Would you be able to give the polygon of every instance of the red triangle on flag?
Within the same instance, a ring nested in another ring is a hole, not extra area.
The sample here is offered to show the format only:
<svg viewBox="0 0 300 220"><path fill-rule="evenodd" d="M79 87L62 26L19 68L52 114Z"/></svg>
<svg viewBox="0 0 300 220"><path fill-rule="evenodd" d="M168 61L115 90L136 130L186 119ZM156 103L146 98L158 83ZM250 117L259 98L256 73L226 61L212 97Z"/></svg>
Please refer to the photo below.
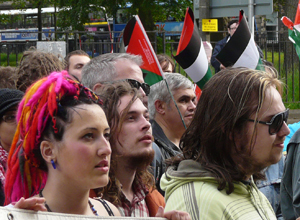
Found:
<svg viewBox="0 0 300 220"><path fill-rule="evenodd" d="M178 55L181 51L185 49L190 41L191 38L194 30L194 17L192 13L191 15L189 8L186 12L184 23L181 36L177 50L177 54L175 55Z"/></svg>
<svg viewBox="0 0 300 220"><path fill-rule="evenodd" d="M145 80L149 85L152 85L164 78L162 70L152 46L142 24L138 16L137 15L131 19L125 27L123 39L124 41L126 53L129 53L137 55L142 55L143 63L141 67L144 73L147 73Z"/></svg>

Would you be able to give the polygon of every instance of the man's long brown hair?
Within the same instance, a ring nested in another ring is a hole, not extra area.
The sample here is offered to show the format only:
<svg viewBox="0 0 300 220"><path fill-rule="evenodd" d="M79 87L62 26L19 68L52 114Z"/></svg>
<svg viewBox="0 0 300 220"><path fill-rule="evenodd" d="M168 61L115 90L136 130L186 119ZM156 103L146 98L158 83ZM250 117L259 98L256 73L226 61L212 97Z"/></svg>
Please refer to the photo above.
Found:
<svg viewBox="0 0 300 220"><path fill-rule="evenodd" d="M95 189L97 196L101 196L115 205L120 205L121 185L119 181L115 175L115 170L117 167L117 159L118 155L114 155L114 142L118 140L117 134L120 132L127 113L134 102L137 98L139 98L137 89L131 87L129 83L124 81L119 82L111 83L106 83L101 86L100 91L96 91L100 96L103 101L103 107L110 127L111 139L110 141L112 150L112 154L109 175L110 180L107 186L103 188ZM154 188L154 179L152 174L146 169L137 171L135 179L142 182L148 190ZM133 97L127 107L123 110L121 115L119 114L118 107L120 104L120 99L126 95L130 95Z"/></svg>
<svg viewBox="0 0 300 220"><path fill-rule="evenodd" d="M59 72L63 70L64 66L63 62L59 60L59 57L51 53L44 52L36 50L32 48L29 50L24 52L20 62L20 66L17 68L16 75L16 88L24 92L25 92L28 87L33 83L39 79L46 76L55 71Z"/></svg>
<svg viewBox="0 0 300 220"><path fill-rule="evenodd" d="M234 189L233 182L244 180L251 169L250 155L255 142L257 130L255 122L253 123L254 129L251 139L246 141L245 146L237 146L236 142L241 136L245 139L245 126L249 117L254 114L256 120L259 111L264 103L266 90L272 86L276 87L281 95L282 85L275 74L262 71L252 70L245 68L227 68L213 76L205 86L202 92L195 114L193 121L182 137L180 143L180 147L183 152L183 156L175 158L172 162L173 165L178 165L181 160L190 159L197 161L217 179L219 185L217 189L222 190L226 188L226 191L229 195Z"/></svg>

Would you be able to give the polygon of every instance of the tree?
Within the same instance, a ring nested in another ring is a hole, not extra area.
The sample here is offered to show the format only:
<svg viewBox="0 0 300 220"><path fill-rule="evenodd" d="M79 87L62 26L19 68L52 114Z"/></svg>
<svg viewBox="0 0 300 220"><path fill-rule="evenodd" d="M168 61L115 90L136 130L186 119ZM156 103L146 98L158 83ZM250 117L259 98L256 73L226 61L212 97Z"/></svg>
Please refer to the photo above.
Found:
<svg viewBox="0 0 300 220"><path fill-rule="evenodd" d="M41 8L53 4L53 2L54 0L43 1L45 0L12 0L12 7L15 8L19 9L34 8L38 8L38 29L39 33L38 36L38 40L41 41L42 39L42 23ZM5 0L0 0L0 4L1 3L5 2ZM2 16L1 19L6 17Z"/></svg>
<svg viewBox="0 0 300 220"><path fill-rule="evenodd" d="M60 9L58 16L58 26L64 29L69 29L71 26L73 30L77 30L82 31L84 30L84 24L90 22L89 14L94 12L103 11L102 2L102 0L56 0L57 4Z"/></svg>
<svg viewBox="0 0 300 220"><path fill-rule="evenodd" d="M185 13L187 7L192 7L194 1L190 0L129 0L131 1L123 0L52 0L12 0L14 8L23 9L29 7L41 9L43 7L55 5L60 8L60 12L58 14L58 26L64 29L72 28L74 30L84 30L84 24L90 22L89 14L95 12L100 11L104 8L109 17L113 17L116 13L118 9L124 7L129 4L132 5L125 10L132 15L138 14L146 30L149 31L156 29L154 25L156 21L165 21L168 17L172 17L178 20L183 20ZM43 30L42 29L41 15L39 15L39 31ZM4 2L6 0L0 0L0 2Z"/></svg>
<svg viewBox="0 0 300 220"><path fill-rule="evenodd" d="M103 0L102 4L106 9L107 13L111 16L115 16L119 7L123 7L123 8L127 5L132 5L126 9L128 13L134 15L139 15L140 18L144 26L147 31L151 31L155 29L155 22L160 21L165 21L169 17L173 17L178 21L183 19L185 15L186 9L188 7L193 7L193 0L129 0L131 1L121 0L109 1Z"/></svg>

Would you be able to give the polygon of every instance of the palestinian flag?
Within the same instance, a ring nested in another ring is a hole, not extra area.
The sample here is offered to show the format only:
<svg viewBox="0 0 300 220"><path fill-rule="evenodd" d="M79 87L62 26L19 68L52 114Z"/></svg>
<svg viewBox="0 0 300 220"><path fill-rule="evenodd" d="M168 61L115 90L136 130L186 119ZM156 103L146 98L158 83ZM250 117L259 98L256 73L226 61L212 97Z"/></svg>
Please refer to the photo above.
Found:
<svg viewBox="0 0 300 220"><path fill-rule="evenodd" d="M289 38L293 43L295 47L296 51L297 54L300 59L300 0L299 0L297 8L297 10L294 24L290 19L285 16L284 15L281 19L285 26L287 26L289 29Z"/></svg>
<svg viewBox="0 0 300 220"><path fill-rule="evenodd" d="M241 9L239 19L239 25L233 35L220 52L215 58L226 67L246 67L252 69L259 69L264 70L263 64L262 64L256 44L253 37L250 32L243 10Z"/></svg>
<svg viewBox="0 0 300 220"><path fill-rule="evenodd" d="M178 63L185 71L194 82L202 89L204 85L212 76L205 51L205 49L203 45L202 40L199 34L197 26L194 22L194 16L193 12L191 8L187 8L183 27L176 56L173 56Z"/></svg>
<svg viewBox="0 0 300 220"><path fill-rule="evenodd" d="M160 81L164 78L163 72L148 37L140 20L137 14L128 22L124 30L123 39L126 53L129 53L137 55L141 55L143 60L143 64L141 67L142 71L147 74L145 78L145 82L152 85Z"/></svg>

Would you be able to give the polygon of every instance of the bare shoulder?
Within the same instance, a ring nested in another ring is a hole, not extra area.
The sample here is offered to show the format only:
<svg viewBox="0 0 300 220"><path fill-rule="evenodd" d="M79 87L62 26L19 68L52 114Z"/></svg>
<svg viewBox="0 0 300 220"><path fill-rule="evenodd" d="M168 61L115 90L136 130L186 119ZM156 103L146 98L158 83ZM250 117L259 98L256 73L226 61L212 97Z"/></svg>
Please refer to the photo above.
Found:
<svg viewBox="0 0 300 220"><path fill-rule="evenodd" d="M107 211L103 205L99 200L95 199L91 199L91 201L98 213L101 213L101 216L109 216L108 212ZM116 206L115 206L111 203L109 201L101 199L103 200L103 201L107 203L107 204L110 208L112 211L115 217L116 216L120 216L120 213Z"/></svg>

